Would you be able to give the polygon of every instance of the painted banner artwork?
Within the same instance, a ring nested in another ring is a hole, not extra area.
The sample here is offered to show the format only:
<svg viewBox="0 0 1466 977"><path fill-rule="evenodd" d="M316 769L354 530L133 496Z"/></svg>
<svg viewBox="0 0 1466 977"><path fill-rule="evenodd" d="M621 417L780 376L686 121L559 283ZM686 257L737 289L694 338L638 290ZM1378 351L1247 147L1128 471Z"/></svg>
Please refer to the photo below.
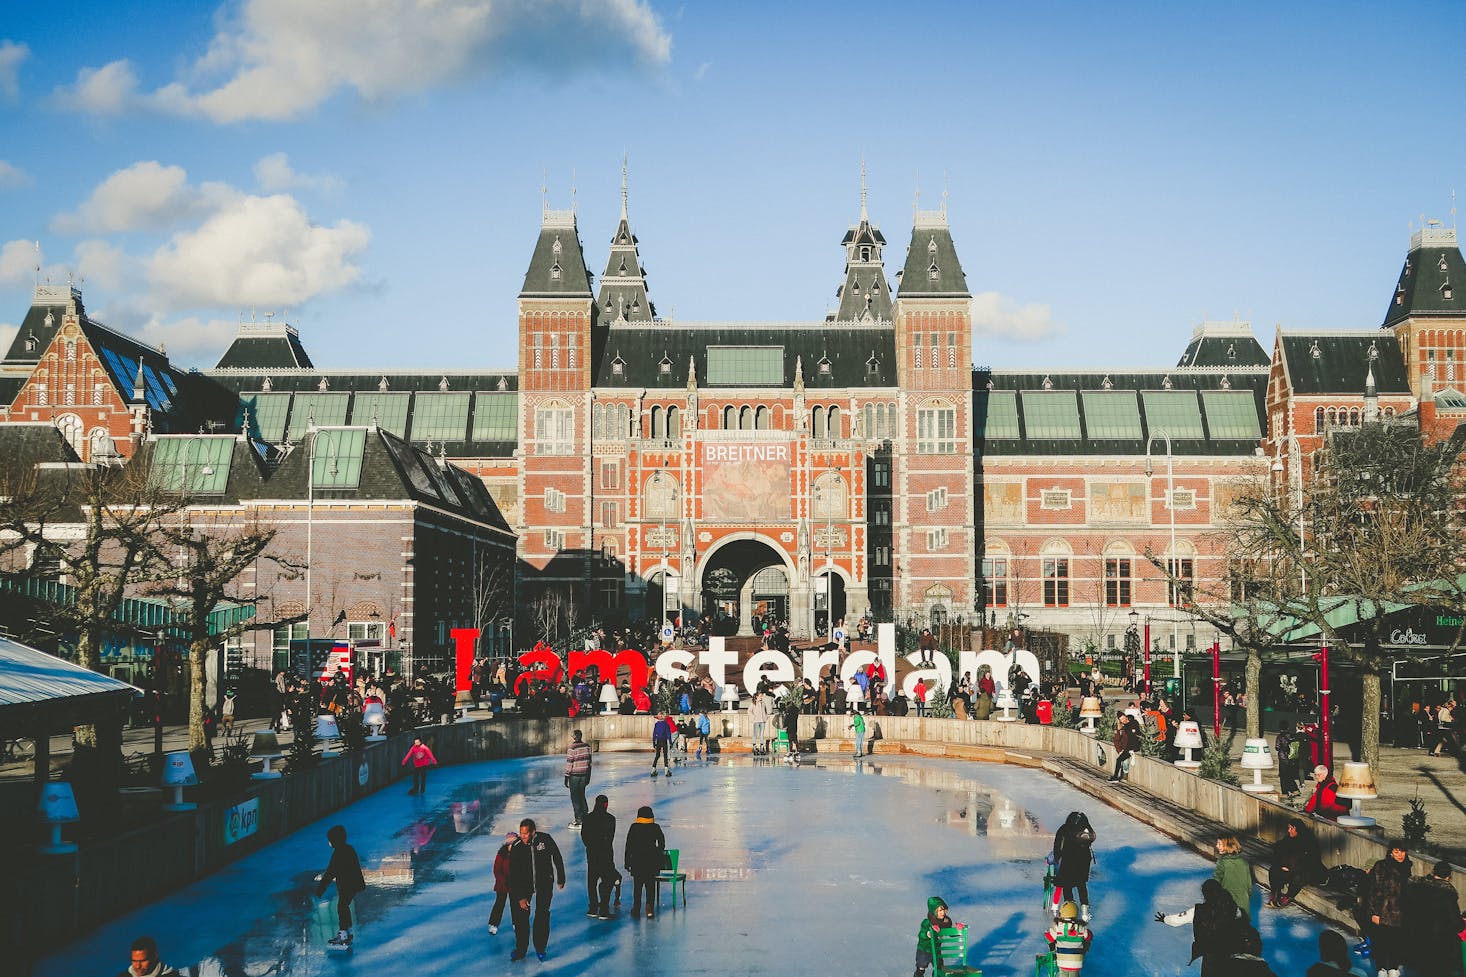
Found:
<svg viewBox="0 0 1466 977"><path fill-rule="evenodd" d="M715 522L756 523L791 519L792 494L791 471L791 448L788 442L735 443L704 440L701 444L703 483L710 490L703 494L703 518Z"/></svg>

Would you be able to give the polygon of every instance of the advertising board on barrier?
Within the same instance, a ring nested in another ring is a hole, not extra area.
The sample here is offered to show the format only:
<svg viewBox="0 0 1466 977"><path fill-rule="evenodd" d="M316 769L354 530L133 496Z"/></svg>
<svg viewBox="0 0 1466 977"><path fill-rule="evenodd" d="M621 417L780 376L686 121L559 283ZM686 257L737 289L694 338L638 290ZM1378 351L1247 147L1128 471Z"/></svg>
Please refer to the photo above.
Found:
<svg viewBox="0 0 1466 977"><path fill-rule="evenodd" d="M227 809L224 813L223 830L223 838L225 845L231 845L256 833L259 826L259 801L257 797L253 797Z"/></svg>

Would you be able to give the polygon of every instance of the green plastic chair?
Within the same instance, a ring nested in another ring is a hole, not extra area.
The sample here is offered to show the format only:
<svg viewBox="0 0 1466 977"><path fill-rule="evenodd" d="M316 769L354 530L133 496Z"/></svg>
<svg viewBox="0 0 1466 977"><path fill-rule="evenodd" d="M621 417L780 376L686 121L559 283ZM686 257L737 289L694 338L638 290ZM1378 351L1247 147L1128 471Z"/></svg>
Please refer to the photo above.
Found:
<svg viewBox="0 0 1466 977"><path fill-rule="evenodd" d="M933 977L981 977L981 969L968 967L966 963L967 949L967 928L942 928L935 931L933 959Z"/></svg>
<svg viewBox="0 0 1466 977"><path fill-rule="evenodd" d="M1060 972L1057 965L1056 954L1052 952L1036 955L1033 977L1059 977Z"/></svg>
<svg viewBox="0 0 1466 977"><path fill-rule="evenodd" d="M790 743L787 731L782 729L777 730L771 748L771 756L777 756L781 749L787 754L790 750Z"/></svg>
<svg viewBox="0 0 1466 977"><path fill-rule="evenodd" d="M664 867L657 876L657 900L660 907L661 883L666 882L671 883L671 895L673 908L676 908L678 888L681 887L683 905L686 909L686 888L687 874L679 871L680 849L668 849L664 850Z"/></svg>

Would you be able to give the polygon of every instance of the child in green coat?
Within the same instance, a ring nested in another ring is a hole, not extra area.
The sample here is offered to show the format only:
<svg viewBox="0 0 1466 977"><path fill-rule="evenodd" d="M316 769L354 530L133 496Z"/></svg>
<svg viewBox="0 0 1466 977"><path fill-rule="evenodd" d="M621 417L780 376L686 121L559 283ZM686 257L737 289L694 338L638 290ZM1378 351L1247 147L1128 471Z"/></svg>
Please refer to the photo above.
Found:
<svg viewBox="0 0 1466 977"><path fill-rule="evenodd" d="M923 977L927 968L933 964L936 951L937 931L944 929L961 929L965 925L954 922L948 914L948 907L944 900L936 895L927 900L928 911L920 925L916 952L914 977ZM958 961L959 965L965 961Z"/></svg>

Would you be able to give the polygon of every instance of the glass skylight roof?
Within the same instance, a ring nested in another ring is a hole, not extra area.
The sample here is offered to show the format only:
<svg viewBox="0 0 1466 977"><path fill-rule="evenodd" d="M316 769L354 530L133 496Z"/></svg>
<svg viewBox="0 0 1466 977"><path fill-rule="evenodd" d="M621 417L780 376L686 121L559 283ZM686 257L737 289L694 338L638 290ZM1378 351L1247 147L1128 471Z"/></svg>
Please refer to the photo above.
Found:
<svg viewBox="0 0 1466 977"><path fill-rule="evenodd" d="M468 392L419 392L414 395L415 399L412 418L411 441L440 441L461 442L466 439L470 396Z"/></svg>
<svg viewBox="0 0 1466 977"><path fill-rule="evenodd" d="M477 392L474 396L474 412L472 432L472 441L514 441L517 437L517 420L518 398L516 393L495 393Z"/></svg>
<svg viewBox="0 0 1466 977"><path fill-rule="evenodd" d="M1029 439L1078 439L1082 437L1079 418L1077 397L1075 391L1023 391L1022 395L1026 433Z"/></svg>
<svg viewBox="0 0 1466 977"><path fill-rule="evenodd" d="M1142 393L1147 423L1151 435L1167 434L1173 439L1185 439L1202 440L1204 436L1199 402L1195 390L1179 391L1146 391Z"/></svg>
<svg viewBox="0 0 1466 977"><path fill-rule="evenodd" d="M982 430L978 432L979 436L989 439L1006 439L1017 440L1020 436L1018 417L1016 392L1009 390L990 390L987 397L987 416Z"/></svg>
<svg viewBox="0 0 1466 977"><path fill-rule="evenodd" d="M305 437L307 430L313 422L316 427L345 425L347 415L348 393L296 392L293 397L286 440L298 441Z"/></svg>
<svg viewBox="0 0 1466 977"><path fill-rule="evenodd" d="M179 492L189 495L220 495L226 490L231 467L235 438L231 435L162 436L156 440L149 475L152 486L166 491Z"/></svg>
<svg viewBox="0 0 1466 977"><path fill-rule="evenodd" d="M1205 390L1201 395L1211 436L1215 439L1234 439L1254 441L1261 439L1261 429L1253 393L1249 391Z"/></svg>
<svg viewBox="0 0 1466 977"><path fill-rule="evenodd" d="M1082 395L1088 438L1095 440L1139 440L1143 437L1138 402L1134 391L1084 391Z"/></svg>
<svg viewBox="0 0 1466 977"><path fill-rule="evenodd" d="M261 392L240 394L241 413L249 411L250 435L267 442L277 444L284 440L286 421L292 395L287 392Z"/></svg>
<svg viewBox="0 0 1466 977"><path fill-rule="evenodd" d="M319 489L353 489L359 486L367 431L360 428L329 428L324 430L317 430L310 440L310 454L312 487Z"/></svg>
<svg viewBox="0 0 1466 977"><path fill-rule="evenodd" d="M708 346L707 351L707 379L708 384L748 386L781 386L784 380L783 371L784 350L782 346Z"/></svg>
<svg viewBox="0 0 1466 977"><path fill-rule="evenodd" d="M405 437L410 394L406 392L385 392L367 393L357 392L354 396L351 418L352 425L366 426L375 425L397 437Z"/></svg>

